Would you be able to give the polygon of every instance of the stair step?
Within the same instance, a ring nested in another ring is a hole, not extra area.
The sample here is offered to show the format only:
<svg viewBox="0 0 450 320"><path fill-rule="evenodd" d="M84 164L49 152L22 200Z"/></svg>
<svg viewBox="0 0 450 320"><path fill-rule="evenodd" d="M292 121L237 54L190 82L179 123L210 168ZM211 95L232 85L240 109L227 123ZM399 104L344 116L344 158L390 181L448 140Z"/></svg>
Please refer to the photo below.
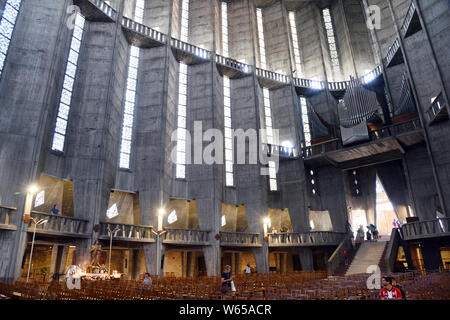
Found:
<svg viewBox="0 0 450 320"><path fill-rule="evenodd" d="M380 265L380 261L383 255L387 242L385 241L378 242L366 242L362 243L353 260L347 270L346 275L358 274L362 273L366 273L368 267L372 265Z"/></svg>

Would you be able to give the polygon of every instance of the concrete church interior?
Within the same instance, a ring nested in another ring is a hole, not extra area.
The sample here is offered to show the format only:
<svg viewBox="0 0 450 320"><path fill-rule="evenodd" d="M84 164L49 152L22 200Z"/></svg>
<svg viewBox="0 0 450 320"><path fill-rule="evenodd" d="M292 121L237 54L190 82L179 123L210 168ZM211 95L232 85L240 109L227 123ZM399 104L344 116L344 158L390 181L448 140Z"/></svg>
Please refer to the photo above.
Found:
<svg viewBox="0 0 450 320"><path fill-rule="evenodd" d="M141 282L147 272L155 283L177 279L206 279L219 276L228 265L236 277L272 275L281 279L313 279L317 281L368 274L368 266L378 266L383 274L447 276L450 269L450 145L449 141L450 43L449 1L441 0L0 0L0 283L63 281L70 266L77 266L86 278ZM224 159L214 163L198 162L193 140L200 139L200 159L208 150L210 128L222 132L221 150L212 150ZM256 143L246 134L241 149L235 131L257 132ZM248 163L262 154L266 162ZM448 286L440 292L450 298ZM246 163L235 161L241 153ZM201 122L200 137L194 129Z"/></svg>

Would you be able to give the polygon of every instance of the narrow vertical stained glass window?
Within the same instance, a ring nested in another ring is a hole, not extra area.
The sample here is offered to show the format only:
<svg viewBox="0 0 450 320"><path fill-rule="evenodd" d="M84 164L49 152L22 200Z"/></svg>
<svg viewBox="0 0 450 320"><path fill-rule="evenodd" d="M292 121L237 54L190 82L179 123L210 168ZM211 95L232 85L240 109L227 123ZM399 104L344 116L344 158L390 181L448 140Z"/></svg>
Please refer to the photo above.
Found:
<svg viewBox="0 0 450 320"><path fill-rule="evenodd" d="M340 63L337 48L334 28L329 8L325 8L327 9L323 9L323 17L326 34L329 47L330 57L335 79L333 80L337 80L337 77L340 75L341 71Z"/></svg>
<svg viewBox="0 0 450 320"><path fill-rule="evenodd" d="M222 55L225 57L229 57L229 51L228 32L228 11L227 4L226 2L222 2Z"/></svg>
<svg viewBox="0 0 450 320"><path fill-rule="evenodd" d="M263 69L267 69L266 57L265 46L264 34L263 23L262 10L261 8L257 8L257 17L258 35L258 39L260 55L260 67Z"/></svg>
<svg viewBox="0 0 450 320"><path fill-rule="evenodd" d="M224 75L223 81L224 87L224 120L225 154L225 180L226 186L234 186L233 163L233 140L232 129L231 90L230 79ZM229 55L228 30L227 3L222 1L222 52L223 56L228 57Z"/></svg>
<svg viewBox="0 0 450 320"><path fill-rule="evenodd" d="M74 83L77 70L80 48L84 30L85 19L81 14L77 14L75 21L70 50L66 66L65 74L58 112L52 144L52 150L63 152L64 151L65 139L72 97Z"/></svg>
<svg viewBox="0 0 450 320"><path fill-rule="evenodd" d="M265 122L266 132L267 144L274 145L274 141L272 123L270 95L269 89L263 87L264 106ZM270 191L277 191L277 181L275 163L274 161L269 161L269 173Z"/></svg>
<svg viewBox="0 0 450 320"><path fill-rule="evenodd" d="M294 58L294 64L293 69L297 72L295 73L296 77L301 78L302 76L302 68L301 64L300 51L299 47L297 30L296 25L296 17L295 12L291 11L290 13L289 11L289 17L291 34L293 46Z"/></svg>
<svg viewBox="0 0 450 320"><path fill-rule="evenodd" d="M301 113L303 129L305 142L305 146L311 146L311 137L309 119L308 113L307 102L305 97L300 97L299 100Z"/></svg>
<svg viewBox="0 0 450 320"><path fill-rule="evenodd" d="M177 136L176 159L176 178L183 179L186 177L186 169L187 127L187 83L188 85L187 76L187 65L180 62L179 67L178 99L177 114ZM188 42L189 24L189 0L182 0L181 17L181 25L180 40L184 42Z"/></svg>
<svg viewBox="0 0 450 320"><path fill-rule="evenodd" d="M233 139L232 130L231 96L230 80L228 77L224 77L224 120L225 142L225 162L226 182L226 186L234 186L233 165Z"/></svg>
<svg viewBox="0 0 450 320"><path fill-rule="evenodd" d="M21 0L7 0L5 6L3 13L0 20L0 79L2 74L2 73L10 43L17 18L21 4Z"/></svg>
<svg viewBox="0 0 450 320"><path fill-rule="evenodd" d="M130 49L127 80L125 96L124 98L125 102L123 114L122 127L119 162L119 167L125 169L130 169L133 135L135 107L139 64L140 51L139 47L131 46ZM139 23L143 23L144 12L145 4L144 0L136 0L134 18L135 21Z"/></svg>

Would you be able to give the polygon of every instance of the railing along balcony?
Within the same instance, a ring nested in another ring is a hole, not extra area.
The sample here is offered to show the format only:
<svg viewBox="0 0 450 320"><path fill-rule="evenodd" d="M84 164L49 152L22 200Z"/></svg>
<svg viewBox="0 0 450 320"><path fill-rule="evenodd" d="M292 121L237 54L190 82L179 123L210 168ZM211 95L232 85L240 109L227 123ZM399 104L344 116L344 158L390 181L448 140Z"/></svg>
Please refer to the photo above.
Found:
<svg viewBox="0 0 450 320"><path fill-rule="evenodd" d="M42 219L47 221L46 223L40 224L36 227L36 233L55 235L62 235L74 237L79 237L83 238L88 237L87 230L88 220L81 219L70 217L65 216L58 214L50 214L36 211L32 211L30 216L36 220L36 221ZM34 229L34 225L31 221L27 231L32 233Z"/></svg>
<svg viewBox="0 0 450 320"><path fill-rule="evenodd" d="M421 30L421 25L416 8L416 7L413 1L411 1L411 3L400 31L402 36L405 38Z"/></svg>
<svg viewBox="0 0 450 320"><path fill-rule="evenodd" d="M220 55L216 55L216 63L223 68L221 68L223 74L231 78L236 78L251 74L252 70L252 66L238 61L230 58L226 58L226 57Z"/></svg>
<svg viewBox="0 0 450 320"><path fill-rule="evenodd" d="M325 83L322 81L305 79L297 78L293 78L293 80L294 86L306 89L321 90L325 89Z"/></svg>
<svg viewBox="0 0 450 320"><path fill-rule="evenodd" d="M328 152L336 151L343 148L342 141L339 139L333 139L328 141L303 148L303 158L307 158L318 155L327 153Z"/></svg>
<svg viewBox="0 0 450 320"><path fill-rule="evenodd" d="M450 236L450 218L440 218L434 220L422 221L405 224L401 228L404 239L407 240L425 238L439 237L444 236Z"/></svg>
<svg viewBox="0 0 450 320"><path fill-rule="evenodd" d="M446 105L443 94L441 92L436 99L433 102L430 107L426 112L426 113L428 117L428 122L430 125L432 124L448 118L448 113Z"/></svg>
<svg viewBox="0 0 450 320"><path fill-rule="evenodd" d="M206 231L191 229L186 229L166 228L163 230L167 231L163 234L163 243L168 244L192 245L207 245L208 239L208 235L210 231Z"/></svg>
<svg viewBox="0 0 450 320"><path fill-rule="evenodd" d="M117 14L115 10L109 5L104 1L100 0L90 0L94 5L104 13L111 18L115 20Z"/></svg>
<svg viewBox="0 0 450 320"><path fill-rule="evenodd" d="M333 232L325 231L316 231L318 232L298 233L284 233L268 234L269 240L269 246L273 247L294 246L324 246L339 245L346 235L346 233Z"/></svg>
<svg viewBox="0 0 450 320"><path fill-rule="evenodd" d="M182 41L171 37L170 42L171 46L175 51L176 56L178 61L184 62L188 64L193 64L197 63L204 62L211 59L211 53L207 50Z"/></svg>
<svg viewBox="0 0 450 320"><path fill-rule="evenodd" d="M112 232L112 236L113 240L127 241L140 242L155 242L155 240L152 226L148 226L136 225L120 223L103 222L99 225L101 225L100 238L105 239L110 239L110 232Z"/></svg>
<svg viewBox="0 0 450 320"><path fill-rule="evenodd" d="M97 21L116 21L117 17L117 11L112 8L109 4L102 0L74 0L74 4L80 7L82 13L88 20Z"/></svg>
<svg viewBox="0 0 450 320"><path fill-rule="evenodd" d="M362 83L366 83L365 84L369 83L379 77L382 73L383 72L381 64L373 70L367 74L363 75L361 78Z"/></svg>
<svg viewBox="0 0 450 320"><path fill-rule="evenodd" d="M441 218L439 219L424 221L415 222L404 224L401 228L402 233L404 240L410 240L430 238L450 236L450 218Z"/></svg>
<svg viewBox="0 0 450 320"><path fill-rule="evenodd" d="M413 119L408 121L380 128L369 132L369 142L371 142L391 137L393 137L413 132L422 129L422 127L419 119ZM324 154L328 152L336 151L344 148L340 139L334 139L320 144L310 146L303 148L303 158L309 158L315 156ZM344 149L349 149L355 146L349 146Z"/></svg>
<svg viewBox="0 0 450 320"><path fill-rule="evenodd" d="M220 242L221 246L247 247L260 247L259 238L260 233L235 232L220 232Z"/></svg>
<svg viewBox="0 0 450 320"><path fill-rule="evenodd" d="M331 91L345 91L348 87L350 85L350 81L343 81L341 82L329 82L328 85L328 89Z"/></svg>
<svg viewBox="0 0 450 320"><path fill-rule="evenodd" d="M13 230L11 231L17 230L17 227L13 224L12 223L12 214L17 211L17 208L0 205L0 229L7 230Z"/></svg>
<svg viewBox="0 0 450 320"><path fill-rule="evenodd" d="M387 54L385 58L384 57L385 66L388 67L397 65L403 62L403 57L402 53L400 49L400 40L397 38L389 49Z"/></svg>
<svg viewBox="0 0 450 320"><path fill-rule="evenodd" d="M126 17L122 17L122 26L127 29L135 32L135 35L129 39L131 43L141 47L152 47L164 45L166 41L166 35L160 32Z"/></svg>
<svg viewBox="0 0 450 320"><path fill-rule="evenodd" d="M274 88L281 87L279 86L284 86L290 83L290 77L286 75L267 70L256 68L256 74L260 82L263 87Z"/></svg>
<svg viewBox="0 0 450 320"><path fill-rule="evenodd" d="M263 143L262 146L262 151L268 155L269 156L274 155L278 155L279 157L286 158L296 158L300 155L299 154L296 148L287 147L283 146L267 144Z"/></svg>

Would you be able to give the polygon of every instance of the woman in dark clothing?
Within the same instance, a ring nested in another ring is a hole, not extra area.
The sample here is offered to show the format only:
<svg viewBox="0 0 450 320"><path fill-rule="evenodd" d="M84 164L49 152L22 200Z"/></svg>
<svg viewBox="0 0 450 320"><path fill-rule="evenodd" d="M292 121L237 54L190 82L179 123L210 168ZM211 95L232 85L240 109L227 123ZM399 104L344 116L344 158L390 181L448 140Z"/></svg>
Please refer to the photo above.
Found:
<svg viewBox="0 0 450 320"><path fill-rule="evenodd" d="M221 278L221 292L224 294L226 294L229 289L231 289L231 282L233 279L233 277L231 275L231 266L228 265L225 267L225 271L222 273Z"/></svg>

